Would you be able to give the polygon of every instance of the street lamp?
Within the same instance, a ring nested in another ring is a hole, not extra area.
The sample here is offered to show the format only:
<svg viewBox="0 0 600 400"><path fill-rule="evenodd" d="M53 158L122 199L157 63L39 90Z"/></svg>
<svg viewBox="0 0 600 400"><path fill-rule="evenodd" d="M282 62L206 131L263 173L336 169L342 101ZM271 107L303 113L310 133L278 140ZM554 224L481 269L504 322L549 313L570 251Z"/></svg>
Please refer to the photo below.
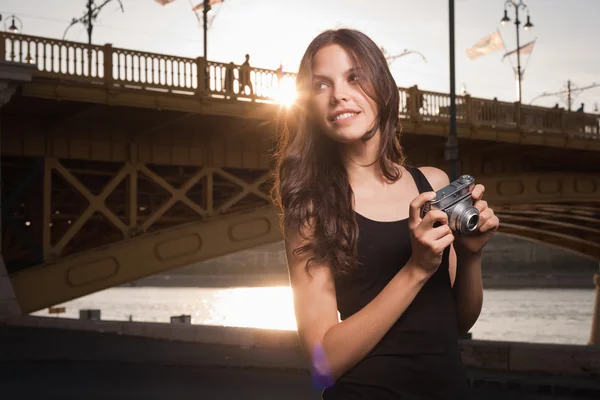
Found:
<svg viewBox="0 0 600 400"><path fill-rule="evenodd" d="M11 33L17 33L22 30L22 26L23 26L22 22L19 18L14 15L13 14L10 18L11 22L10 26L8 28L7 25L8 19L7 22L6 20L4 25L6 30L10 32ZM2 17L0 14L0 21ZM17 24L18 21L18 26Z"/></svg>
<svg viewBox="0 0 600 400"><path fill-rule="evenodd" d="M524 28L526 31L530 30L533 26L533 25L530 21L530 17L528 13L527 17L527 21L525 25L524 24Z"/></svg>
<svg viewBox="0 0 600 400"><path fill-rule="evenodd" d="M202 10L203 39L204 51L203 57L207 60L207 34L209 22L208 21L208 13L212 10L212 6L218 3L223 3L225 0L203 0L199 3L194 7L193 6L193 11L197 12ZM196 14L197 19L200 24L200 20L197 13Z"/></svg>
<svg viewBox="0 0 600 400"><path fill-rule="evenodd" d="M501 24L505 25L512 20L508 16L508 7L510 6L514 7L515 11L516 41L517 39L517 80L518 100L520 104L522 98L521 94L522 90L521 86L522 74L520 59L520 47L519 26L521 22L519 19L519 9L521 8L527 11L527 21L523 28L526 30L532 29L533 25L530 20L529 10L526 4L521 0L506 0L504 6L504 15L501 20Z"/></svg>

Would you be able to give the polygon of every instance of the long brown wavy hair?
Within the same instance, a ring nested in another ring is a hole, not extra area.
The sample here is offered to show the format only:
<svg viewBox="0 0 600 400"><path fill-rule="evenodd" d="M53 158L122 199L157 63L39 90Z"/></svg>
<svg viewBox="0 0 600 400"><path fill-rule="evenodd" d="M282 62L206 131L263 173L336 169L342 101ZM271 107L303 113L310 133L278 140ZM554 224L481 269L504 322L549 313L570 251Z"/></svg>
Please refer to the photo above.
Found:
<svg viewBox="0 0 600 400"><path fill-rule="evenodd" d="M319 131L309 115L311 95L313 57L321 49L334 43L345 49L360 77L359 82L363 91L377 104L377 115L372 128L362 137L363 142L369 140L379 131L381 135L381 143L378 160L382 173L387 180L392 181L399 179L401 173L395 164L404 164L403 150L400 145L399 112L399 92L382 52L370 38L356 29L326 30L318 35L309 45L301 61L296 80L298 99L293 107L287 110L280 120L274 184L272 193L274 202L282 211L282 230L299 229L307 244L294 250L296 256L311 250L314 255L308 263L315 261L328 264L336 275L347 273L356 265L357 255L358 229L353 208L353 195L346 169L336 148L338 144ZM308 228L312 233L311 237L304 236L302 227Z"/></svg>

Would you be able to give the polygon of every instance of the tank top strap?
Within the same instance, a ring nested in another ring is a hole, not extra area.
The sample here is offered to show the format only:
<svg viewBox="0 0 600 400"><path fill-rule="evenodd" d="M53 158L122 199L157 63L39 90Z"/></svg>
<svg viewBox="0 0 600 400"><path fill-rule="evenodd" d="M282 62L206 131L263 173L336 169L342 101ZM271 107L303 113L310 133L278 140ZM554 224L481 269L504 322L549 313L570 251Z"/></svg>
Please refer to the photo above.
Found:
<svg viewBox="0 0 600 400"><path fill-rule="evenodd" d="M411 166L407 165L404 165L405 168L412 176L420 193L431 191L434 191L431 185L423 173L416 167Z"/></svg>

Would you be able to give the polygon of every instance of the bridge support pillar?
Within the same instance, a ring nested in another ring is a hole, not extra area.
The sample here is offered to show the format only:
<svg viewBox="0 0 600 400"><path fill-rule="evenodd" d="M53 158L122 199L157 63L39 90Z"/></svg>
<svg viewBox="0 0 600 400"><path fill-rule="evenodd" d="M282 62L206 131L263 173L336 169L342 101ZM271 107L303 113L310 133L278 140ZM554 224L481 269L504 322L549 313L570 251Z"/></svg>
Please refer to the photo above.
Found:
<svg viewBox="0 0 600 400"><path fill-rule="evenodd" d="M21 315L22 313L19 303L18 303L9 277L1 253L0 256L0 322L6 318Z"/></svg>
<svg viewBox="0 0 600 400"><path fill-rule="evenodd" d="M38 68L34 65L14 63L9 64L0 60L0 108L10 101L17 88L21 83L31 81L31 75ZM22 314L21 307L17 301L8 272L4 263L4 258L0 245L0 321L6 318ZM0 212L0 243L2 243L2 217ZM0 57L4 57L4 50L2 50ZM2 138L2 133L0 130L0 138ZM4 44L4 38L1 43ZM0 208L3 211L1 203Z"/></svg>
<svg viewBox="0 0 600 400"><path fill-rule="evenodd" d="M600 272L594 275L593 280L596 289L595 294L595 301L594 310L592 316L591 334L590 336L589 345L593 345L600 346Z"/></svg>
<svg viewBox="0 0 600 400"><path fill-rule="evenodd" d="M9 65L5 62L0 62L0 108L9 102L20 83L31 81L31 75L35 67L30 65ZM0 322L6 318L22 314L21 308L17 300L13 289L11 280L8 275L0 245ZM0 243L2 243L1 234L1 211L0 214ZM0 141L2 134L0 130ZM0 203L0 210L3 210ZM2 51L2 57L5 55Z"/></svg>
<svg viewBox="0 0 600 400"><path fill-rule="evenodd" d="M11 280L8 274L4 261L4 257L0 245L0 322L7 318L22 315L22 311L13 289ZM1 212L0 214L0 228L2 225ZM2 243L1 228L0 230L0 243ZM1 130L0 132L0 138L1 136Z"/></svg>

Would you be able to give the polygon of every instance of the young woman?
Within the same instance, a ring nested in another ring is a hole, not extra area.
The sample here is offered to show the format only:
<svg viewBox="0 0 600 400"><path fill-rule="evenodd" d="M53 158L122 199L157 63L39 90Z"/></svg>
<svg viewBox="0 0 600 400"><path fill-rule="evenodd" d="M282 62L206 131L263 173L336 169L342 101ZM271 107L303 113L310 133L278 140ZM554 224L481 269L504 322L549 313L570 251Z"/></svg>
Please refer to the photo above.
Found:
<svg viewBox="0 0 600 400"><path fill-rule="evenodd" d="M477 184L472 193L481 216L476 234L467 236L453 235L444 212L431 210L422 220L419 212L421 205L435 197L435 191L450 183L444 171L431 167L416 168L405 165L399 138L399 93L383 55L375 43L359 31L341 29L322 33L313 40L302 59L297 77L298 101L285 126L278 154L274 192L277 205L283 210L283 228L299 338L310 363L314 378L324 389L322 399L461 399L467 397L467 386L458 344L459 334L468 331L477 319L482 306L481 251L498 227L498 219L482 198L484 187Z"/></svg>

